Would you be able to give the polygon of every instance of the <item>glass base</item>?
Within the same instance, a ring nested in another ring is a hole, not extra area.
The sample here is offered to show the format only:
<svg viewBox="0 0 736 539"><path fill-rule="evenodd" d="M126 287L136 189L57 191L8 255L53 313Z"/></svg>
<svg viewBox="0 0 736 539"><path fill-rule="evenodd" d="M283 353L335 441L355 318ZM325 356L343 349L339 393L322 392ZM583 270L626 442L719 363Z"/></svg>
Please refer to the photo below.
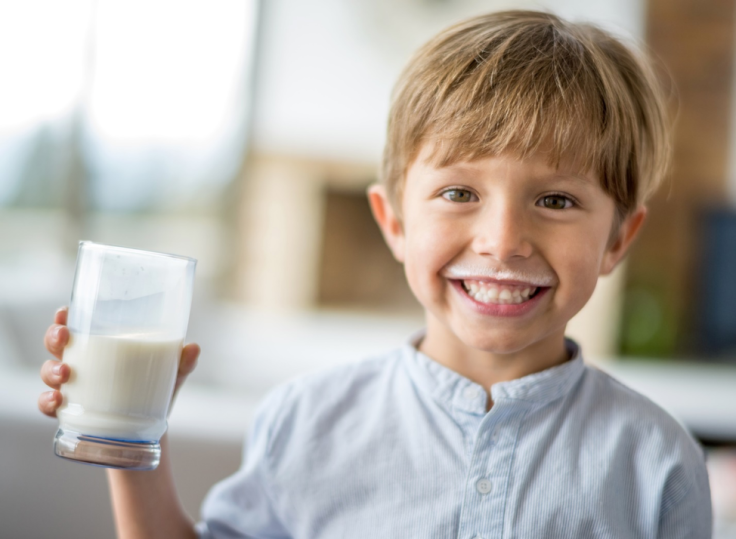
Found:
<svg viewBox="0 0 736 539"><path fill-rule="evenodd" d="M160 461L161 448L159 443L151 442L131 442L94 437L64 430L59 427L54 440L54 451L57 456L73 460L87 464L111 468L131 470L152 470L156 468Z"/></svg>

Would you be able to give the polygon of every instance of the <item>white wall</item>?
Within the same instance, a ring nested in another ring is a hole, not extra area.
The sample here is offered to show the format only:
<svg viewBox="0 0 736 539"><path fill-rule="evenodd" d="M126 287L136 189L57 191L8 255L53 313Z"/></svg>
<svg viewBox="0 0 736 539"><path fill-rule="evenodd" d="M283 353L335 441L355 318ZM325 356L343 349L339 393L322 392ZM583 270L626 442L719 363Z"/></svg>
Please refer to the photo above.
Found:
<svg viewBox="0 0 736 539"><path fill-rule="evenodd" d="M641 38L644 26L644 0L485 0L428 1L414 0L366 0L347 2L340 0L269 0L263 2L262 50L256 90L257 98L253 134L256 147L264 151L345 160L378 161L382 148L391 88L401 69L413 51L439 30L467 16L493 10L515 8L530 8L550 10L568 18L596 22L621 35Z"/></svg>

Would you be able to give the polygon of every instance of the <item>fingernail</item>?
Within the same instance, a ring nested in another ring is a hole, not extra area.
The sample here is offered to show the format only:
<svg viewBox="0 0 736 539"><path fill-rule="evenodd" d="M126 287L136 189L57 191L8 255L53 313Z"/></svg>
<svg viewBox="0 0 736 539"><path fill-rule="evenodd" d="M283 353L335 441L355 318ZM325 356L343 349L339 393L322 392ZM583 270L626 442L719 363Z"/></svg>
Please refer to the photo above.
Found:
<svg viewBox="0 0 736 539"><path fill-rule="evenodd" d="M46 393L46 398L48 401L52 401L55 400L55 395L54 391L50 391Z"/></svg>
<svg viewBox="0 0 736 539"><path fill-rule="evenodd" d="M52 336L53 340L58 341L59 339L60 333L62 328L61 327L60 325L53 330Z"/></svg>
<svg viewBox="0 0 736 539"><path fill-rule="evenodd" d="M53 365L52 371L54 374L59 375L60 375L62 366L62 364L61 363L54 366Z"/></svg>

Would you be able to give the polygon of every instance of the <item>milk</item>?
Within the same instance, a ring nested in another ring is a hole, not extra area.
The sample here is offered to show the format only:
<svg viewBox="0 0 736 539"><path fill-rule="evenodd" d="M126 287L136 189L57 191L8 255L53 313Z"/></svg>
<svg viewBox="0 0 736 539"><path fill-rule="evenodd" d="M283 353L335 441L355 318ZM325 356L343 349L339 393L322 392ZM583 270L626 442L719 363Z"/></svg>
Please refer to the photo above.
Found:
<svg viewBox="0 0 736 539"><path fill-rule="evenodd" d="M158 441L166 429L166 415L174 387L183 341L179 339L166 339L144 334L135 334L112 336L77 334L73 332L63 354L63 361L71 367L71 375L69 381L61 387L63 402L57 413L62 429L98 437L134 441Z"/></svg>

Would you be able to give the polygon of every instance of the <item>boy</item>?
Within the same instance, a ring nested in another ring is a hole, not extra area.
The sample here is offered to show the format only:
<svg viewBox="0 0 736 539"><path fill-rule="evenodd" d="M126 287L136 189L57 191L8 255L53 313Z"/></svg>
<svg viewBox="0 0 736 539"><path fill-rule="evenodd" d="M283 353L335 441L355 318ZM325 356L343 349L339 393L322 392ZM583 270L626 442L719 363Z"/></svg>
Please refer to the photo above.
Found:
<svg viewBox="0 0 736 539"><path fill-rule="evenodd" d="M647 64L605 32L586 25L569 24L550 14L515 11L480 16L449 28L419 50L398 81L391 110L381 184L368 189L370 205L392 253L405 267L408 283L426 312L426 330L400 349L381 357L298 380L276 389L266 398L253 422L241 470L213 488L203 506L203 521L195 527L177 503L166 452L156 472L108 471L117 526L121 537L286 538L400 537L437 538L710 538L711 518L708 479L701 449L673 419L645 398L584 364L578 345L564 337L565 325L592 295L598 276L610 273L621 260L646 218L644 203L665 171L669 150L665 108L661 92ZM59 358L68 335L62 310L47 334L47 348ZM56 390L69 376L69 367L50 360L41 371L44 381ZM199 349L191 344L182 353L179 385L192 369ZM61 400L57 390L41 396L40 409L52 416Z"/></svg>

